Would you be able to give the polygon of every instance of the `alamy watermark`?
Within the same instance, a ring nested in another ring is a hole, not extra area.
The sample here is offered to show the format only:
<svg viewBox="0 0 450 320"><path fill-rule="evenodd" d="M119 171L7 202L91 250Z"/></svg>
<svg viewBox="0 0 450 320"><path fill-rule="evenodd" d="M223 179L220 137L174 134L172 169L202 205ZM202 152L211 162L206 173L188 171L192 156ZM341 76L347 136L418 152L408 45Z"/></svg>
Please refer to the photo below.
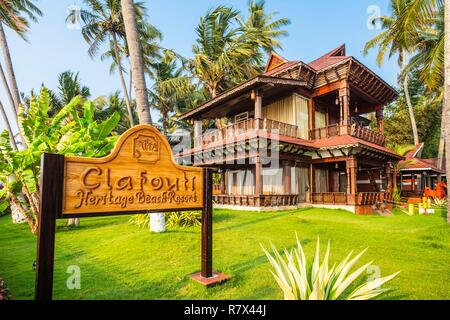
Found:
<svg viewBox="0 0 450 320"><path fill-rule="evenodd" d="M366 22L368 30L380 30L382 29L381 12L381 8L377 5L371 5L367 8L366 12L369 16Z"/></svg>
<svg viewBox="0 0 450 320"><path fill-rule="evenodd" d="M67 269L66 273L69 274L69 275L66 281L66 285L67 289L72 290L77 290L81 289L81 270L79 266L75 265L70 265Z"/></svg>
<svg viewBox="0 0 450 320"><path fill-rule="evenodd" d="M67 12L66 27L70 30L80 30L81 28L81 24L82 20L81 15L81 7L77 5L72 5L67 8Z"/></svg>

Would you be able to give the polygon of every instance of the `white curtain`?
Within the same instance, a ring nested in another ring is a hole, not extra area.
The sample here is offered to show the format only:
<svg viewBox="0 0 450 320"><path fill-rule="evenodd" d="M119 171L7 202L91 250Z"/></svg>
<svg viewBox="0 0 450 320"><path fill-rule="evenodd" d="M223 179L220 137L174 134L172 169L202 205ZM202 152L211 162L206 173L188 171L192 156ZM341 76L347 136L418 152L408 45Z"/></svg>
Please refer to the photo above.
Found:
<svg viewBox="0 0 450 320"><path fill-rule="evenodd" d="M293 103L293 95L286 97L279 100L263 108L262 114L263 118L265 118L285 123L295 125L295 121Z"/></svg>
<svg viewBox="0 0 450 320"><path fill-rule="evenodd" d="M315 114L315 127L318 128L325 128L327 126L326 119L326 115L325 113L316 111Z"/></svg>
<svg viewBox="0 0 450 320"><path fill-rule="evenodd" d="M309 100L297 94L294 94L295 106L295 111L296 119L295 119L297 127L298 127L299 131L298 137L306 140L309 139L309 122L308 120L309 116L309 112L308 108L309 104Z"/></svg>
<svg viewBox="0 0 450 320"><path fill-rule="evenodd" d="M286 192L284 192L283 175L283 170L282 168L276 169L269 169L263 168L263 182L264 186L263 188L264 194L271 195L282 195Z"/></svg>
<svg viewBox="0 0 450 320"><path fill-rule="evenodd" d="M309 181L309 169L305 167L302 167L298 168L294 168L296 173L297 188L296 189L295 193L298 193L300 198L300 202L306 202L308 197L308 193L310 192Z"/></svg>
<svg viewBox="0 0 450 320"><path fill-rule="evenodd" d="M252 170L239 170L235 171L226 171L227 178L226 176L227 186L227 193L231 195L253 195L255 190L254 181L254 175Z"/></svg>
<svg viewBox="0 0 450 320"><path fill-rule="evenodd" d="M322 169L316 168L315 171L315 193L324 193L328 192L328 172L326 169Z"/></svg>

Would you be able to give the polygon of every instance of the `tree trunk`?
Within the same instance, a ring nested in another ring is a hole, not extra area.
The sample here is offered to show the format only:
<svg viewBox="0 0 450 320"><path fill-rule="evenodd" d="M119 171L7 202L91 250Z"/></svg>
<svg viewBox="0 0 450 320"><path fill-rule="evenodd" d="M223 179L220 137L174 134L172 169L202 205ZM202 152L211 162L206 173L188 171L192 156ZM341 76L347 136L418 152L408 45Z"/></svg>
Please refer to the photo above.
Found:
<svg viewBox="0 0 450 320"><path fill-rule="evenodd" d="M408 107L411 125L413 133L414 144L415 146L419 145L420 141L419 140L417 126L414 113L414 109L411 100L409 92L409 76L407 73L404 78L403 84L405 95L406 100ZM405 49L403 49L402 52L402 57L403 71L407 65L407 54Z"/></svg>
<svg viewBox="0 0 450 320"><path fill-rule="evenodd" d="M444 68L445 72L444 95L445 123L445 133L446 139L445 141L447 146L450 146L450 130L448 129L450 125L450 1L446 0L445 3L445 22L444 20L445 28L445 45ZM446 172L449 173L450 171L450 148L446 148ZM448 222L450 223L450 200L449 203L447 217ZM449 197L450 199L450 192Z"/></svg>
<svg viewBox="0 0 450 320"><path fill-rule="evenodd" d="M124 94L127 110L129 117L130 127L133 127L134 125L133 113L132 112L131 103L126 84L123 73L121 59L119 52L118 44L116 35L113 32L114 53L118 69L119 76L124 93Z"/></svg>
<svg viewBox="0 0 450 320"><path fill-rule="evenodd" d="M125 28L127 42L129 50L132 75L135 91L135 97L138 115L140 124L152 124L152 120L149 107L147 87L146 86L144 66L141 47L139 41L136 17L133 0L121 0L122 12ZM150 230L154 232L163 232L166 230L164 213L150 213Z"/></svg>
<svg viewBox="0 0 450 320"><path fill-rule="evenodd" d="M7 41L5 32L4 31L3 25L0 21L0 44L4 57L6 69L9 79L9 87L11 88L11 92L13 96L14 104L15 109L17 114L20 103L20 96L13 67L12 61Z"/></svg>
<svg viewBox="0 0 450 320"><path fill-rule="evenodd" d="M129 50L131 66L132 66L132 74L135 90L135 96L139 121L142 124L151 124L152 122L148 99L148 95L145 78L144 64L143 61L142 52L139 40L136 17L133 0L121 0L122 12L125 28L127 42Z"/></svg>
<svg viewBox="0 0 450 320"><path fill-rule="evenodd" d="M445 109L443 106L442 111L441 120L440 139L439 145L437 162L437 166L440 170L444 168L444 164L443 162L444 158L445 146Z"/></svg>
<svg viewBox="0 0 450 320"><path fill-rule="evenodd" d="M18 152L18 148L14 138L14 135L9 121L5 110L3 105L0 100L0 111L5 127L8 132L10 136L11 144L14 150Z"/></svg>

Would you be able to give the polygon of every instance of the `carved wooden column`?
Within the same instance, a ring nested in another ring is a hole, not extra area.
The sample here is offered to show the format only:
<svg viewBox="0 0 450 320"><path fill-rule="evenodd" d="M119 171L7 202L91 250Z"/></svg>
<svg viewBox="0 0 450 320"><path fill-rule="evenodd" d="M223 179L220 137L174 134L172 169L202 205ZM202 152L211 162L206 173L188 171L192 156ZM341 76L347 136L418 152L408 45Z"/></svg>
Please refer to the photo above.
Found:
<svg viewBox="0 0 450 320"><path fill-rule="evenodd" d="M350 90L347 84L345 84L339 91L339 98L341 106L341 113L340 117L341 125L349 125L350 121Z"/></svg>
<svg viewBox="0 0 450 320"><path fill-rule="evenodd" d="M347 189L347 193L354 195L358 194L357 193L357 161L355 157L351 157L346 161L347 173L348 184Z"/></svg>
<svg viewBox="0 0 450 320"><path fill-rule="evenodd" d="M255 119L262 119L262 90L258 89L255 93L256 94L255 97Z"/></svg>
<svg viewBox="0 0 450 320"><path fill-rule="evenodd" d="M377 106L376 111L376 115L377 125L378 129L381 134L384 134L384 107L382 106Z"/></svg>
<svg viewBox="0 0 450 320"><path fill-rule="evenodd" d="M284 161L283 164L283 176L284 190L285 194L289 195L292 193L291 186L291 163L288 161Z"/></svg>
<svg viewBox="0 0 450 320"><path fill-rule="evenodd" d="M315 175L314 168L313 164L310 164L310 183L310 188L309 193L310 191L310 202L313 203L313 194L315 191Z"/></svg>
<svg viewBox="0 0 450 320"><path fill-rule="evenodd" d="M262 164L260 156L257 156L255 162L255 193L258 197L259 196L263 195L263 173Z"/></svg>
<svg viewBox="0 0 450 320"><path fill-rule="evenodd" d="M221 169L220 176L221 174L220 191L221 195L225 195L226 193L226 171L225 169Z"/></svg>
<svg viewBox="0 0 450 320"><path fill-rule="evenodd" d="M314 98L310 98L309 105L309 111L308 118L309 130L311 133L311 130L315 129L315 105ZM312 138L311 136L310 139Z"/></svg>
<svg viewBox="0 0 450 320"><path fill-rule="evenodd" d="M392 172L391 163L389 163L386 165L386 169L387 187L387 192L392 192L393 190L393 177Z"/></svg>
<svg viewBox="0 0 450 320"><path fill-rule="evenodd" d="M194 147L197 147L202 145L201 137L202 135L202 121L200 120L194 120Z"/></svg>

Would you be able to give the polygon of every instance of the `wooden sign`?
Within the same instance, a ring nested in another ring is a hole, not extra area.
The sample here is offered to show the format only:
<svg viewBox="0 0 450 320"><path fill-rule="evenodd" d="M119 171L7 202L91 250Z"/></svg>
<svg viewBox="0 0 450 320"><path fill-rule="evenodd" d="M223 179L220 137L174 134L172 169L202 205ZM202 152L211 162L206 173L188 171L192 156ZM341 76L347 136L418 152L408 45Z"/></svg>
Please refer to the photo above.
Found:
<svg viewBox="0 0 450 320"><path fill-rule="evenodd" d="M61 218L92 217L125 214L195 210L202 210L201 272L194 274L191 278L207 286L227 280L228 276L212 272L212 170L199 168L179 166L174 160L169 143L156 129L148 125L141 125L130 129L121 136L111 154L104 158L65 157L61 155L49 154L42 154L41 165L40 203L36 266L36 279L35 300L52 300L54 256L56 219Z"/></svg>
<svg viewBox="0 0 450 320"><path fill-rule="evenodd" d="M128 131L121 137L113 151L108 157L99 159L91 158L65 157L65 168L62 215L66 217L81 216L88 214L152 211L170 211L202 209L203 205L203 170L199 168L179 166L175 163L170 146L164 137L153 127L146 125L136 127Z"/></svg>

